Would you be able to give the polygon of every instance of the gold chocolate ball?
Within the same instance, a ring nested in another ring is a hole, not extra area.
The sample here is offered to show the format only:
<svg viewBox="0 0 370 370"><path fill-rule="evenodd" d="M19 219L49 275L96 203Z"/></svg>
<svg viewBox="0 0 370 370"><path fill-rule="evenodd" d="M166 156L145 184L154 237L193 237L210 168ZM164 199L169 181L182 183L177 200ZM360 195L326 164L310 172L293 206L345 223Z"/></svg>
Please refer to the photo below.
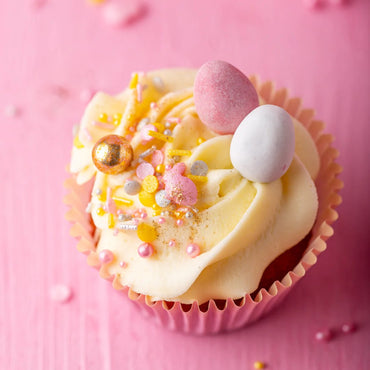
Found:
<svg viewBox="0 0 370 370"><path fill-rule="evenodd" d="M98 170L106 174L118 174L124 171L130 164L133 158L133 150L131 146L127 140L123 137L118 135L108 135L98 140L94 147L92 151L92 158L95 165Z"/></svg>

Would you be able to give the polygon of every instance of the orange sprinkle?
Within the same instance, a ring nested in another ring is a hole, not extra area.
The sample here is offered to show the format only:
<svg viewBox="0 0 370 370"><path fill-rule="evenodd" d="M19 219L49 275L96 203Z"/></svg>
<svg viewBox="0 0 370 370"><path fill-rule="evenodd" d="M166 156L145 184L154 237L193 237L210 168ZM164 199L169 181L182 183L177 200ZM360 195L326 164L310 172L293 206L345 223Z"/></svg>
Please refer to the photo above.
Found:
<svg viewBox="0 0 370 370"><path fill-rule="evenodd" d="M199 145L203 143L205 140L204 138L200 137L197 139L197 144Z"/></svg>
<svg viewBox="0 0 370 370"><path fill-rule="evenodd" d="M101 113L99 116L99 121L106 123L108 122L108 115L105 113Z"/></svg>

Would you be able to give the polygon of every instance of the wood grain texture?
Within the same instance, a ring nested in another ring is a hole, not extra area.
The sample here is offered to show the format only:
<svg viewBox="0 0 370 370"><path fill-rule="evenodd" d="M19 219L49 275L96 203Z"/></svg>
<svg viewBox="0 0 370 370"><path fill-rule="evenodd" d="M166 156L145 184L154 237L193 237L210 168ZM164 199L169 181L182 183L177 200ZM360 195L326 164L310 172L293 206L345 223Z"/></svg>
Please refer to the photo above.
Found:
<svg viewBox="0 0 370 370"><path fill-rule="evenodd" d="M0 1L0 164L2 201L0 211L0 369L38 369L154 369L253 369L253 362L259 360L268 363L271 369L293 370L338 369L367 369L369 362L369 230L369 133L370 111L368 100L370 85L369 66L370 38L369 25L370 3L365 0L352 0L345 6L327 5L315 12L308 11L300 1L273 0L232 2L224 0L148 2L147 15L123 30L112 29L103 22L100 9L88 6L82 1L47 1L44 7L34 11L28 0ZM143 318L131 303L98 277L97 272L86 265L85 257L77 252L64 217L63 187L72 139L71 128L81 117L85 104L78 98L84 87L116 93L128 83L131 71L177 66L198 66L208 59L226 59L248 73L257 73L264 79L274 79L280 87L289 87L294 95L301 96L305 107L315 108L318 118L326 122L326 130L336 135L336 145L341 153L339 161L344 168L342 178L346 186L341 193L345 201L339 208L340 217L327 251L277 310L261 321L244 330L212 337L193 337L165 331ZM356 321L360 329L352 335L339 335L330 343L317 343L314 339L315 330L325 327L339 328L345 321ZM56 283L68 284L73 290L71 302L60 304L49 300L49 289ZM18 105L22 111L18 117L7 117L3 110L10 104Z"/></svg>

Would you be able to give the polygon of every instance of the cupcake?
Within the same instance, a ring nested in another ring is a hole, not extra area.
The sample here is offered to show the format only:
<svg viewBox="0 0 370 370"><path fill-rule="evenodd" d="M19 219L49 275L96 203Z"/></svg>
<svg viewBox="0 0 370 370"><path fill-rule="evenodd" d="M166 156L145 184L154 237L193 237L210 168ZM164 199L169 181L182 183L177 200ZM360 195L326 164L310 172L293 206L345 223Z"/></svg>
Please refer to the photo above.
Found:
<svg viewBox="0 0 370 370"><path fill-rule="evenodd" d="M89 103L74 139L70 171L74 175L65 183L69 191L65 201L70 207L67 217L72 223L72 235L79 240L78 249L87 255L88 263L99 269L101 276L112 281L113 287L123 292L144 312L166 327L196 334L214 333L235 329L252 322L277 305L291 288L316 261L316 256L326 248L326 239L333 234L330 225L337 217L334 207L341 202L337 192L342 183L336 178L341 168L335 162L338 152L331 146L332 136L322 134L323 124L313 119L314 111L301 108L299 99L290 99L285 89L275 91L272 82L259 83L255 77L250 79L227 62L214 61L204 64L198 71L186 69L168 69L145 73L134 73L127 89L116 98L100 92Z"/></svg>

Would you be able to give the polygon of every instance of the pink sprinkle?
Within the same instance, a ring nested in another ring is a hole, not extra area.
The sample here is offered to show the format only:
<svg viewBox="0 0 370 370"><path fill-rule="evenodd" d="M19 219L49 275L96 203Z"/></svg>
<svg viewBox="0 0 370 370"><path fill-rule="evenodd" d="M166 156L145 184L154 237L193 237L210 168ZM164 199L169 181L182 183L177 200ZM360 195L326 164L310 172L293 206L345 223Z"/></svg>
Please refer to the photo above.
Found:
<svg viewBox="0 0 370 370"><path fill-rule="evenodd" d="M169 247L175 247L176 245L176 241L173 239L171 239L168 243Z"/></svg>
<svg viewBox="0 0 370 370"><path fill-rule="evenodd" d="M158 130L155 126L151 124L147 124L142 128L140 132L141 136L141 139L145 142L151 141L153 138L150 134L149 136L149 131L153 131L157 132Z"/></svg>
<svg viewBox="0 0 370 370"><path fill-rule="evenodd" d="M177 226L179 226L179 227L184 225L184 220L182 219L177 219L176 222Z"/></svg>
<svg viewBox="0 0 370 370"><path fill-rule="evenodd" d="M326 329L321 331L316 332L315 337L316 340L319 341L326 341L326 342L331 340L333 336L333 334L331 330L330 329Z"/></svg>
<svg viewBox="0 0 370 370"><path fill-rule="evenodd" d="M92 125L103 129L112 130L115 128L115 125L110 123L108 123L97 121L92 121L91 123Z"/></svg>
<svg viewBox="0 0 370 370"><path fill-rule="evenodd" d="M166 221L167 220L163 217L159 217L157 221L158 221L159 224L164 224Z"/></svg>
<svg viewBox="0 0 370 370"><path fill-rule="evenodd" d="M155 150L152 154L151 161L151 165L152 163L153 167L157 167L159 165L163 163L164 157L163 152L159 150Z"/></svg>
<svg viewBox="0 0 370 370"><path fill-rule="evenodd" d="M127 267L127 263L124 261L120 261L119 265L120 265L121 268L126 268Z"/></svg>
<svg viewBox="0 0 370 370"><path fill-rule="evenodd" d="M165 170L168 171L172 169L172 166L169 164L168 163L165 167Z"/></svg>
<svg viewBox="0 0 370 370"><path fill-rule="evenodd" d="M114 214L116 211L116 205L113 199L112 198L112 191L111 187L108 187L107 190L107 195L106 206L107 212Z"/></svg>
<svg viewBox="0 0 370 370"><path fill-rule="evenodd" d="M72 290L67 286L63 284L57 284L53 286L52 286L49 293L50 297L51 300L56 302L65 303L65 302L69 301L72 296Z"/></svg>
<svg viewBox="0 0 370 370"><path fill-rule="evenodd" d="M123 7L121 4L113 3L109 3L103 7L103 15L105 22L113 27L121 27L130 23L144 14L144 9L143 5L139 2L135 1L126 1Z"/></svg>
<svg viewBox="0 0 370 370"><path fill-rule="evenodd" d="M142 243L138 248L138 253L140 257L145 258L150 257L153 253L153 246L149 243Z"/></svg>
<svg viewBox="0 0 370 370"><path fill-rule="evenodd" d="M186 247L186 251L189 256L193 258L197 257L198 256L200 252L200 248L199 245L195 244L196 243L191 243Z"/></svg>
<svg viewBox="0 0 370 370"><path fill-rule="evenodd" d="M88 141L92 141L92 137L89 131L85 126L83 129L83 133L84 132L86 138L87 138Z"/></svg>
<svg viewBox="0 0 370 370"><path fill-rule="evenodd" d="M138 83L136 87L137 93L137 99L140 104L142 101L142 94L143 88L142 84Z"/></svg>
<svg viewBox="0 0 370 370"><path fill-rule="evenodd" d="M181 122L180 118L176 117L170 117L166 119L168 122L173 123L179 124Z"/></svg>
<svg viewBox="0 0 370 370"><path fill-rule="evenodd" d="M145 219L147 216L147 212L145 211L141 211L140 214L140 218Z"/></svg>
<svg viewBox="0 0 370 370"><path fill-rule="evenodd" d="M349 323L344 323L341 328L341 331L345 334L352 333L356 331L357 327L355 323L351 322Z"/></svg>
<svg viewBox="0 0 370 370"><path fill-rule="evenodd" d="M107 249L105 249L99 252L99 259L103 264L107 264L112 262L114 258L113 252Z"/></svg>
<svg viewBox="0 0 370 370"><path fill-rule="evenodd" d="M154 168L150 163L145 162L143 163L142 163L137 167L136 172L137 177L142 180L146 177L155 173L155 169Z"/></svg>
<svg viewBox="0 0 370 370"><path fill-rule="evenodd" d="M151 102L150 104L150 108L153 109L157 109L158 107L157 103L155 102Z"/></svg>

